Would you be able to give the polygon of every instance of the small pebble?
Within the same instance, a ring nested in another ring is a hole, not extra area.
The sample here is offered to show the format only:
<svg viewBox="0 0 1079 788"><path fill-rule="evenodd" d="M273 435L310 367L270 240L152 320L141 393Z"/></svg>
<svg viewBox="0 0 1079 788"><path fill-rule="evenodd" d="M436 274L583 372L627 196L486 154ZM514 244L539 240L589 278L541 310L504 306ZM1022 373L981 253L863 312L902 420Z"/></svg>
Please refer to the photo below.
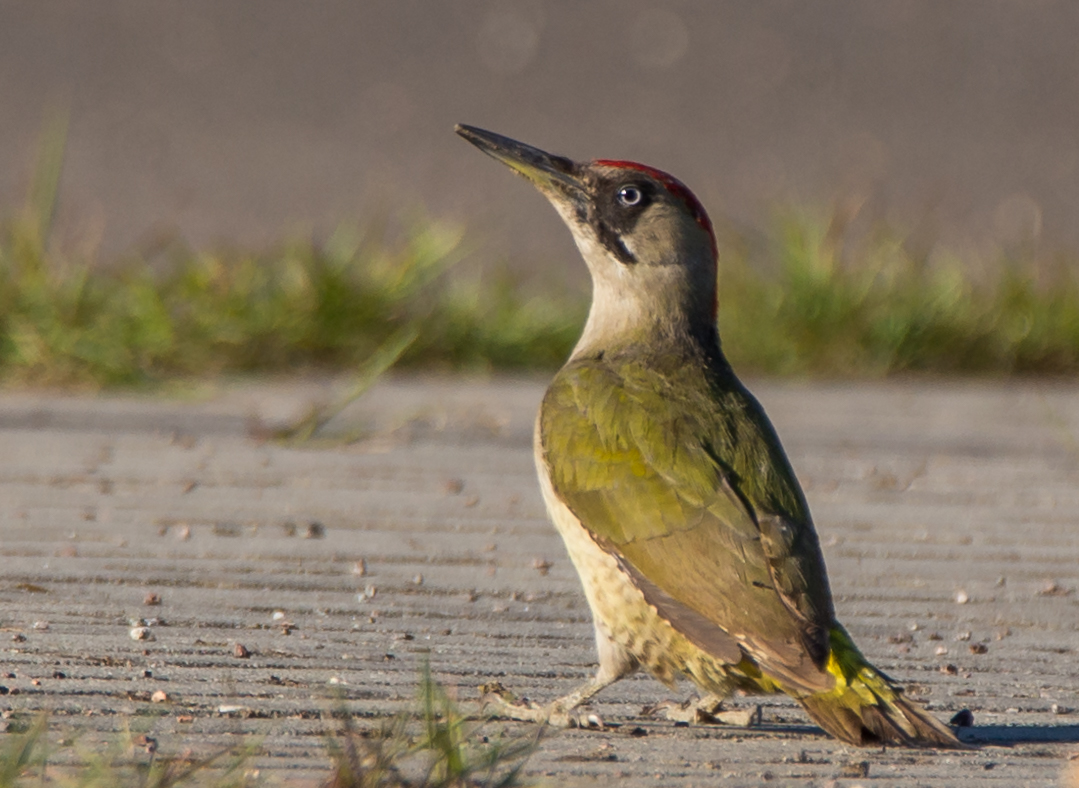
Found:
<svg viewBox="0 0 1079 788"><path fill-rule="evenodd" d="M139 641L152 641L156 639L150 628L145 626L138 626L130 629L129 632L129 636L132 640Z"/></svg>
<svg viewBox="0 0 1079 788"><path fill-rule="evenodd" d="M367 568L365 560L366 559L360 558L353 565L352 570L352 574L359 576L365 576L367 573Z"/></svg>
<svg viewBox="0 0 1079 788"><path fill-rule="evenodd" d="M144 596L143 604L147 606L156 606L161 604L161 598L159 594L153 592L149 592Z"/></svg>
<svg viewBox="0 0 1079 788"><path fill-rule="evenodd" d="M463 491L465 484L463 480L456 478L452 478L446 480L443 484L443 489L446 494L451 495L459 494Z"/></svg>
<svg viewBox="0 0 1079 788"><path fill-rule="evenodd" d="M964 631L956 634L955 639L957 641L965 642L970 640L972 635L971 631Z"/></svg>
<svg viewBox="0 0 1079 788"><path fill-rule="evenodd" d="M1068 596L1073 593L1073 589L1064 588L1055 581L1048 581L1037 593L1038 596Z"/></svg>
<svg viewBox="0 0 1079 788"><path fill-rule="evenodd" d="M303 538L308 539L322 539L325 535L325 527L321 522L315 521L311 521L306 524L303 534Z"/></svg>
<svg viewBox="0 0 1079 788"><path fill-rule="evenodd" d="M168 697L166 692L162 690L157 690L152 694L150 699L152 703L159 703L167 701Z"/></svg>
<svg viewBox="0 0 1079 788"><path fill-rule="evenodd" d="M943 656L948 653L948 648L942 645L936 648L935 653L936 656Z"/></svg>
<svg viewBox="0 0 1079 788"><path fill-rule="evenodd" d="M532 561L532 567L538 571L542 576L546 576L553 565L554 564L544 558L538 557Z"/></svg>
<svg viewBox="0 0 1079 788"><path fill-rule="evenodd" d="M378 590L377 586L373 584L367 584L364 590L363 595L367 600L373 599L377 596Z"/></svg>
<svg viewBox="0 0 1079 788"><path fill-rule="evenodd" d="M250 652L242 643L235 643L233 649L233 655L237 658L245 659L250 657Z"/></svg>
<svg viewBox="0 0 1079 788"><path fill-rule="evenodd" d="M966 604L969 602L970 598L968 594L965 590L958 590L955 595L955 602L958 604Z"/></svg>
<svg viewBox="0 0 1079 788"><path fill-rule="evenodd" d="M1070 714L1072 710L1071 708L1055 703L1053 703L1050 708L1050 709L1053 714L1062 715Z"/></svg>
<svg viewBox="0 0 1079 788"><path fill-rule="evenodd" d="M423 585L424 581L424 576L421 574L416 574L412 579L412 583L418 586Z"/></svg>
<svg viewBox="0 0 1079 788"><path fill-rule="evenodd" d="M971 654L979 655L988 653L988 647L983 643L974 643L969 646L969 650Z"/></svg>
<svg viewBox="0 0 1079 788"><path fill-rule="evenodd" d="M837 776L845 778L863 778L868 777L870 765L868 761L858 761L856 762L849 762L842 764Z"/></svg>
<svg viewBox="0 0 1079 788"><path fill-rule="evenodd" d="M277 621L283 620L285 617L285 612L281 610L275 610L272 614L272 620Z"/></svg>
<svg viewBox="0 0 1079 788"><path fill-rule="evenodd" d="M34 630L45 631L49 630L50 626L48 621L39 620L34 622L33 623L32 627Z"/></svg>
<svg viewBox="0 0 1079 788"><path fill-rule="evenodd" d="M958 667L955 665L950 663L943 665L939 668L939 672L949 675L958 675Z"/></svg>
<svg viewBox="0 0 1079 788"><path fill-rule="evenodd" d="M949 721L949 725L956 727L973 727L974 723L973 713L968 709L962 709L954 715Z"/></svg>
<svg viewBox="0 0 1079 788"><path fill-rule="evenodd" d="M217 536L228 538L237 538L242 536L242 529L240 523L223 521L215 523L212 527L212 532Z"/></svg>

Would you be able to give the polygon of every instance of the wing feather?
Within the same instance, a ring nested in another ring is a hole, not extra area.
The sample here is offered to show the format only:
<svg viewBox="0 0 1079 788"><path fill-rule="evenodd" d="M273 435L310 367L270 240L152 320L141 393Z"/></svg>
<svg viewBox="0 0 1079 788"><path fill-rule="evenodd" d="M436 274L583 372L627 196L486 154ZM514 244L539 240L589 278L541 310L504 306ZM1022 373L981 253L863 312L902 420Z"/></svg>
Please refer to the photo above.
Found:
<svg viewBox="0 0 1079 788"><path fill-rule="evenodd" d="M832 679L822 670L827 657L827 633L834 617L819 547L801 492L763 411L732 376L728 385L700 373L700 365L685 364L663 371L643 363L590 360L572 361L556 378L545 397L540 418L540 440L555 492L599 542L631 568L631 574L646 581L670 611L684 605L685 613L671 614L672 622L697 644L714 643L721 658L729 658L731 637L770 674L794 688L809 692L827 688ZM728 638L706 630L717 626Z"/></svg>

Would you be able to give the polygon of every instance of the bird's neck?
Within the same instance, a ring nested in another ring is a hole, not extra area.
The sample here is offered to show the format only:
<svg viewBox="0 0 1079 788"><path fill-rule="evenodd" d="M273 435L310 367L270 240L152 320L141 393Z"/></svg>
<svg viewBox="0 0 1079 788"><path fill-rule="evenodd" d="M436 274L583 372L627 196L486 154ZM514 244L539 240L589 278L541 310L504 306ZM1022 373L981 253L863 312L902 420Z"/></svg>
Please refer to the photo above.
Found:
<svg viewBox="0 0 1079 788"><path fill-rule="evenodd" d="M608 354L681 358L692 358L724 364L715 319L714 292L690 293L674 288L638 295L594 279L593 298L587 321L571 358Z"/></svg>

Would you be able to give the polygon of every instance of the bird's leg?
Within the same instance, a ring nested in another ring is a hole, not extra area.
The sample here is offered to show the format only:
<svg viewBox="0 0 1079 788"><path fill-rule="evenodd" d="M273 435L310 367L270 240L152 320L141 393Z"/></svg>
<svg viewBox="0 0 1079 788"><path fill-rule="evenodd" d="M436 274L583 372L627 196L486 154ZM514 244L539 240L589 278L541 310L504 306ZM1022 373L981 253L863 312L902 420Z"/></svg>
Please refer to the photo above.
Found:
<svg viewBox="0 0 1079 788"><path fill-rule="evenodd" d="M588 714L579 708L614 680L602 680L598 675L566 695L546 705L539 705L532 702L523 702L518 700L498 682L492 682L481 686L480 690L484 693L482 701L485 707L493 708L497 716L518 720L543 723L558 727L571 728L602 727L602 721L594 715Z"/></svg>
<svg viewBox="0 0 1079 788"><path fill-rule="evenodd" d="M480 690L483 694L482 702L485 707L494 707L497 715L518 720L544 723L557 727L572 728L603 727L603 722L597 715L584 713L579 708L602 690L635 670L638 665L637 660L624 649L612 641L597 625L596 637L600 663L598 671L592 679L567 694L544 706L533 703L518 701L499 681L481 685Z"/></svg>
<svg viewBox="0 0 1079 788"><path fill-rule="evenodd" d="M672 721L693 724L720 724L749 727L760 723L760 706L749 709L723 710L722 706L726 696L714 693L710 693L701 698L680 702L668 700L644 708L641 713L647 716L661 716Z"/></svg>

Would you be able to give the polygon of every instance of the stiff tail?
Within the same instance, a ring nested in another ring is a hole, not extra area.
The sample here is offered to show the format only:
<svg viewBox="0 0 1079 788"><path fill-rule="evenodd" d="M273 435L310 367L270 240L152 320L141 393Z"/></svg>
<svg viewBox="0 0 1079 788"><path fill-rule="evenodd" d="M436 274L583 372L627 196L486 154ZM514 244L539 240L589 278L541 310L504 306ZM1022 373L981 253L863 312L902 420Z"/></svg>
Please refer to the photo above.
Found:
<svg viewBox="0 0 1079 788"><path fill-rule="evenodd" d="M921 747L958 748L964 747L951 730L919 706L903 697L902 690L866 661L843 628L837 624L830 633L831 649L827 669L836 679L835 689L799 698L801 703L809 715L830 734L843 741L859 746L890 744Z"/></svg>

